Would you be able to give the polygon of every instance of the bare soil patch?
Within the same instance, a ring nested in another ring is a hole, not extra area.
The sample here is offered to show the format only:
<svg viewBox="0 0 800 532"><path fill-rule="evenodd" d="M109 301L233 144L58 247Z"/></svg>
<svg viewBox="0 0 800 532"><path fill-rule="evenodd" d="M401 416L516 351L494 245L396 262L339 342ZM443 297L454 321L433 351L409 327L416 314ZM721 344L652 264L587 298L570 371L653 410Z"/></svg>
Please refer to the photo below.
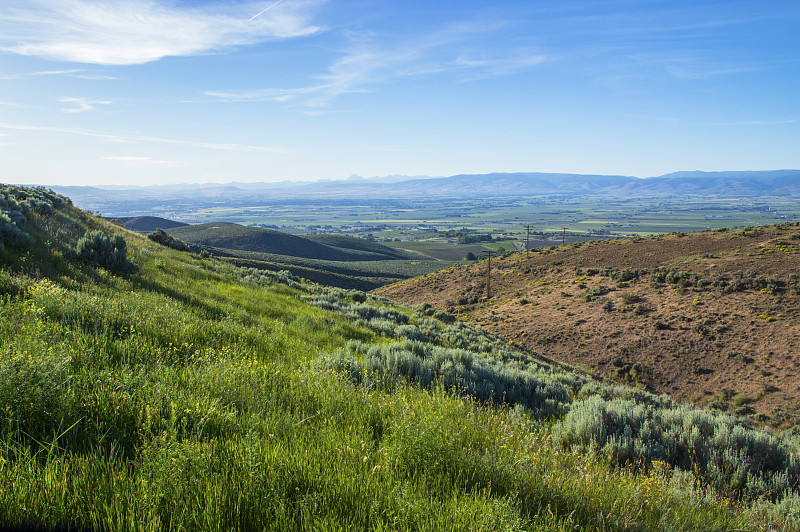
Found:
<svg viewBox="0 0 800 532"><path fill-rule="evenodd" d="M679 399L733 412L779 426L797 423L800 400L800 227L793 225L746 230L698 233L570 245L526 254L522 251L492 260L491 299L485 300L486 261L451 268L377 289L377 293L411 305L428 302L548 358L592 371L604 378L641 387Z"/></svg>

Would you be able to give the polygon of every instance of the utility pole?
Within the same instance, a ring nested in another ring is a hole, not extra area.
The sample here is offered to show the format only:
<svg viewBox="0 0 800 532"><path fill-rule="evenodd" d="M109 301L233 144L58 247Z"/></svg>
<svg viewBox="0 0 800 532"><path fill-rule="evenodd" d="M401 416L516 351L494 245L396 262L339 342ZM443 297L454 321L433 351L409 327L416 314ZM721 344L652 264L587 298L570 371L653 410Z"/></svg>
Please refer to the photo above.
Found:
<svg viewBox="0 0 800 532"><path fill-rule="evenodd" d="M562 245L566 244L565 243L566 227L562 227L563 231L562 238Z"/></svg>
<svg viewBox="0 0 800 532"><path fill-rule="evenodd" d="M482 251L487 257L487 270L486 293L486 297L487 301L491 298L490 292L491 270L491 257L494 251L490 250Z"/></svg>
<svg viewBox="0 0 800 532"><path fill-rule="evenodd" d="M528 260L529 256L529 248L530 250L529 243L529 238L531 226L528 223L525 227L526 231L526 243L525 247L526 251L526 260Z"/></svg>

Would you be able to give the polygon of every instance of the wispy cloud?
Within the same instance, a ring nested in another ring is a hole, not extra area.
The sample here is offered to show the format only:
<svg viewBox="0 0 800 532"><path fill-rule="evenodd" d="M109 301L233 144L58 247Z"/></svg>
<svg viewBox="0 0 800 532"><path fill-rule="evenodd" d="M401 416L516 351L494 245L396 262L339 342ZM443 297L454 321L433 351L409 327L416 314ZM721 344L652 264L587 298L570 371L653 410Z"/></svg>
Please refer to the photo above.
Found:
<svg viewBox="0 0 800 532"><path fill-rule="evenodd" d="M16 80L47 76L62 76L87 80L114 80L119 79L115 76L105 75L79 69L72 69L68 70L50 70L11 74L0 76L1 80Z"/></svg>
<svg viewBox="0 0 800 532"><path fill-rule="evenodd" d="M784 120L757 120L733 122L713 122L698 124L702 126L721 127L737 127L760 126L771 126L780 125L797 124L799 120L791 119Z"/></svg>
<svg viewBox="0 0 800 532"><path fill-rule="evenodd" d="M32 72L24 76L71 76L83 72L78 69L70 69L68 70L49 70Z"/></svg>
<svg viewBox="0 0 800 532"><path fill-rule="evenodd" d="M89 137L102 139L110 142L125 143L147 143L177 145L207 149L236 152L263 152L279 154L286 153L286 150L279 148L232 143L216 143L138 135L133 135L113 133L80 128L75 128L48 126L42 126L0 123L0 130L4 129L8 130L46 132Z"/></svg>
<svg viewBox="0 0 800 532"><path fill-rule="evenodd" d="M161 160L153 159L149 157L127 156L107 156L102 159L121 163L126 166L135 167L165 167L170 168L175 167L184 166L185 162L181 161Z"/></svg>
<svg viewBox="0 0 800 532"><path fill-rule="evenodd" d="M4 0L0 18L0 50L64 61L109 65L129 65L150 62L164 57L202 54L238 46L308 35L318 32L320 28L310 23L308 11L318 0L283 1L252 19L253 13L264 9L264 3L251 0L224 4L215 11L208 6L182 7L166 0Z"/></svg>
<svg viewBox="0 0 800 532"><path fill-rule="evenodd" d="M749 65L727 66L716 64L705 64L699 61L693 64L677 65L666 65L666 70L668 74L678 78L699 80L752 72L765 69L767 65Z"/></svg>
<svg viewBox="0 0 800 532"><path fill-rule="evenodd" d="M527 70L550 60L547 55L531 50L515 50L505 56L495 57L482 53L475 55L462 55L455 60L454 65L465 71L463 81L471 81L480 79L510 75Z"/></svg>
<svg viewBox="0 0 800 532"><path fill-rule="evenodd" d="M87 80L96 81L115 80L120 79L115 76L104 75L88 73L76 73L67 75L70 77Z"/></svg>
<svg viewBox="0 0 800 532"><path fill-rule="evenodd" d="M67 108L62 109L63 112L68 113L81 113L95 110L97 105L107 105L112 103L111 101L103 100L91 100L86 98L64 97L59 99L60 102L65 103L72 104L72 106Z"/></svg>
<svg viewBox="0 0 800 532"><path fill-rule="evenodd" d="M503 22L455 23L427 36L407 36L403 42L380 42L372 35L352 35L350 48L330 64L326 72L316 76L316 83L294 88L269 88L257 90L211 90L203 92L207 96L230 102L260 101L271 102L300 102L307 107L322 107L338 96L347 94L369 92L377 85L401 78L426 76L451 73L462 81L509 75L530 69L551 59L536 49L499 49L490 54L481 52L473 42L482 34L492 34L502 29ZM469 42L474 51L463 51Z"/></svg>

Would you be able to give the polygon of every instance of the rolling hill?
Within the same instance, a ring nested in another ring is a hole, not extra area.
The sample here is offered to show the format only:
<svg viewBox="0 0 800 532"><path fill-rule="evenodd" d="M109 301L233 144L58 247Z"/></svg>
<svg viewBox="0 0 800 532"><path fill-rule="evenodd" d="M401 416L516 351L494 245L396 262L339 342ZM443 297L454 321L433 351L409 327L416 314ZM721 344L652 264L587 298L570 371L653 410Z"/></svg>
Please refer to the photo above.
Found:
<svg viewBox="0 0 800 532"><path fill-rule="evenodd" d="M126 229L142 233L150 233L160 228L164 230L187 226L188 224L159 217L149 216L138 216L134 217L125 217L117 218Z"/></svg>
<svg viewBox="0 0 800 532"><path fill-rule="evenodd" d="M440 269L452 265L455 261L439 260L416 253L395 249L364 239L341 235L309 235L302 237L272 230L229 223L218 222L207 224L186 226L168 230L171 236L189 244L200 246L226 261L239 266L273 271L288 270L293 274L317 283L345 288L367 290Z"/></svg>
<svg viewBox="0 0 800 532"><path fill-rule="evenodd" d="M242 226L238 224L223 222L206 223L168 229L171 235L187 243L229 250L233 250L329 261L364 261L406 259L408 255L375 243L367 243L351 237L327 237L306 238L263 228Z"/></svg>

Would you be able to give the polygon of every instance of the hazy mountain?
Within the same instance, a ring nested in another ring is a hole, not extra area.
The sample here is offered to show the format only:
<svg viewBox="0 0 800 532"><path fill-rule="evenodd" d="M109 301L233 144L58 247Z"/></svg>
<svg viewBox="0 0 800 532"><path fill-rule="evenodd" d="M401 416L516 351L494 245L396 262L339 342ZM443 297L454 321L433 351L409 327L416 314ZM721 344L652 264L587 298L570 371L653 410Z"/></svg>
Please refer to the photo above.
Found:
<svg viewBox="0 0 800 532"><path fill-rule="evenodd" d="M528 172L512 173L469 174L446 177L417 177L404 180L402 175L383 178L365 178L355 175L347 179L311 182L199 184L129 187L123 186L101 187L52 186L53 191L67 195L83 208L128 215L145 214L153 207L189 202L198 207L218 207L221 203L236 206L256 205L275 200L298 199L306 200L351 199L453 198L498 197L550 195L621 195L642 197L668 195L734 196L743 197L778 195L800 195L800 170L712 172L687 171L647 178L616 175L596 175Z"/></svg>
<svg viewBox="0 0 800 532"><path fill-rule="evenodd" d="M635 177L546 173L492 173L488 174L458 175L444 178L408 181L385 187L384 190L397 194L405 193L409 195L433 196L502 196L568 194L589 194L601 191L611 191L628 186L641 180Z"/></svg>
<svg viewBox="0 0 800 532"><path fill-rule="evenodd" d="M629 189L642 194L688 194L752 196L767 195L793 195L800 194L800 170L777 170L771 171L703 172L699 171L689 172L678 172L641 181Z"/></svg>

